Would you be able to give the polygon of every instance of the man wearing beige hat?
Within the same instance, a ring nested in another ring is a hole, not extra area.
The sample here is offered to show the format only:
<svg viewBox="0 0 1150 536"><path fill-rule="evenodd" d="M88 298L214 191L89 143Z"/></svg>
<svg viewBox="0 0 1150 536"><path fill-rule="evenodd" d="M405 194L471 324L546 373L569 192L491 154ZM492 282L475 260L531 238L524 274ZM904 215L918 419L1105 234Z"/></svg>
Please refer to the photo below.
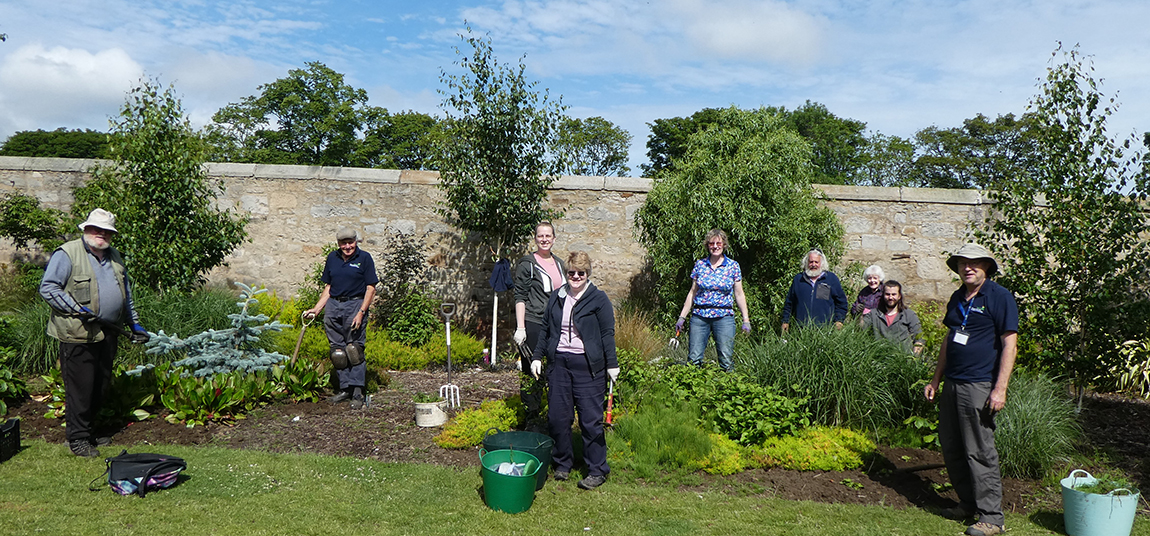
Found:
<svg viewBox="0 0 1150 536"><path fill-rule="evenodd" d="M332 362L337 372L340 390L330 399L334 404L350 400L351 409L361 409L365 403L363 389L366 383L366 366L364 352L368 311L375 295L375 286L379 281L372 256L357 247L358 238L356 230L349 227L342 227L336 233L338 248L328 255L321 278L326 285L316 305L304 313L312 318L321 310L325 311L324 326L330 345Z"/></svg>
<svg viewBox="0 0 1150 536"><path fill-rule="evenodd" d="M147 340L147 332L140 324L132 300L131 288L122 256L110 243L116 232L114 215L97 207L79 227L83 234L81 238L65 243L52 254L38 291L51 307L51 315L47 325L47 334L60 341L59 357L65 390L65 411L66 437L71 451L79 457L98 457L99 453L95 446L110 443L110 437L95 437L91 426L110 384L118 337L124 323L130 323L131 338L135 343Z"/></svg>
<svg viewBox="0 0 1150 536"><path fill-rule="evenodd" d="M939 438L950 479L960 500L959 506L941 512L946 516L961 519L978 519L964 531L969 536L991 536L1004 532L1001 477L998 455L994 440L995 415L1005 407L1007 389L1016 357L1019 317L1016 302L1010 291L990 280L998 271L998 265L990 252L980 245L969 243L964 245L948 259L947 264L962 279L962 286L951 295L943 322L949 329L941 348L934 376L923 392L928 401L939 400ZM946 383L939 393L939 383L945 375Z"/></svg>

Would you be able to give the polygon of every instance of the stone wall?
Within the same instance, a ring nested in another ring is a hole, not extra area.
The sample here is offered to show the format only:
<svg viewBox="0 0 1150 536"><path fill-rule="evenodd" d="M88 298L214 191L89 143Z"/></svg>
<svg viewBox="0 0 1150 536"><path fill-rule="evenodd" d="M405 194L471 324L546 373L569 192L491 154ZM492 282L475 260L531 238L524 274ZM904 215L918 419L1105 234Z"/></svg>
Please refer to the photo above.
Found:
<svg viewBox="0 0 1150 536"><path fill-rule="evenodd" d="M480 307L490 308L492 294L485 281L491 267L491 254L453 229L434 211L442 193L436 188L437 172L299 166L211 163L206 170L224 189L218 203L250 215L250 240L228 257L229 265L210 273L211 282L224 285L232 281L263 284L282 294L294 294L313 264L321 261L339 226L352 225L362 230L365 251L376 252L389 233L402 232L425 236L429 256L438 276L433 294L460 303L465 315ZM901 281L912 300L945 299L957 284L944 264L944 252L956 250L966 235L969 222L984 218L987 202L978 191L960 190L820 186L845 226L848 250L844 260L883 266L888 277ZM653 183L647 178L564 177L555 182L549 194L549 205L566 212L556 223L558 253L582 249L592 256L595 272L593 280L614 298L628 295L633 281L644 274L645 252L635 239L633 217ZM46 158L0 157L0 194L15 191L37 196L44 205L66 210L72 201L71 190L91 177L87 171L96 161ZM16 254L8 241L0 239L0 259L10 261ZM524 243L515 253L515 257L527 251Z"/></svg>

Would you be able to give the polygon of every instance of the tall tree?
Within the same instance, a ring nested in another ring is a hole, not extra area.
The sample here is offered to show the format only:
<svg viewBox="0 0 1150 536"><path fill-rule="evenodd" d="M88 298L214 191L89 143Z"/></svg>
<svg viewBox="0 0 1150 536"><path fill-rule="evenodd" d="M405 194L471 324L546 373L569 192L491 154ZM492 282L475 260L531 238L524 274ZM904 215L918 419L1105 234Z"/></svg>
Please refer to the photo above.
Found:
<svg viewBox="0 0 1150 536"><path fill-rule="evenodd" d="M100 159L107 157L108 137L106 133L85 129L68 130L62 127L52 131L37 130L17 132L8 138L0 147L0 156L19 156Z"/></svg>
<svg viewBox="0 0 1150 536"><path fill-rule="evenodd" d="M755 322L763 325L777 316L790 281L804 254L812 247L821 247L833 262L843 253L843 229L834 213L820 204L811 183L814 176L811 145L788 126L773 109L743 110L733 107L717 111L715 125L690 135L684 156L675 161L673 168L658 175L646 201L635 215L640 241L649 253L657 280L657 294L663 305L678 306L686 296L690 271L695 260L705 254L701 246L704 234L713 227L727 231L733 256L742 265L744 287Z"/></svg>
<svg viewBox="0 0 1150 536"><path fill-rule="evenodd" d="M1079 386L1092 377L1103 356L1123 340L1147 337L1150 299L1144 283L1150 275L1150 244L1143 240L1150 230L1143 204L1150 193L1150 172L1140 167L1144 155L1135 149L1137 138L1118 140L1107 135L1107 121L1117 108L1116 100L1101 93L1090 61L1076 49L1063 50L1060 46L1055 52L1039 94L1030 102L1028 116L1033 121L1035 150L1027 172L996 183L995 215L976 235L1002 259L1002 283L1016 294L1021 314L1020 360L1059 372L1077 374Z"/></svg>
<svg viewBox="0 0 1150 536"><path fill-rule="evenodd" d="M344 76L319 62L308 62L306 69L292 69L286 77L258 87L261 95L245 97L240 103L229 104L213 115L213 123L207 126L208 139L215 148L211 156L219 160L266 163L340 166L355 165L354 157L362 146L364 133L386 114L385 109L367 105L368 98L365 90L352 87L344 82Z"/></svg>
<svg viewBox="0 0 1150 536"><path fill-rule="evenodd" d="M1039 125L1030 113L1017 118L1012 114L1000 115L993 121L981 114L963 121L962 127L943 129L931 126L916 132L917 155L910 183L921 187L993 189L1003 180L1012 180L1020 175L1032 172L1031 161L1035 156Z"/></svg>
<svg viewBox="0 0 1150 536"><path fill-rule="evenodd" d="M439 186L445 193L439 212L455 227L478 236L487 244L494 258L503 257L506 247L520 243L532 234L538 221L554 219L562 213L543 207L548 187L560 171L560 163L549 156L558 154L557 133L564 108L558 100L552 100L545 89L541 95L535 89L538 83L525 80L523 57L516 66L498 63L493 53L490 38L478 38L470 35L459 37L472 49L469 55L457 50L462 57L456 62L465 72L459 76L441 72L444 118L444 131L436 161L441 174ZM492 324L492 357L497 356L495 331L499 293L495 293Z"/></svg>
<svg viewBox="0 0 1150 536"><path fill-rule="evenodd" d="M558 143L564 164L563 173L570 175L603 176L626 176L630 170L626 163L628 159L628 149L632 136L625 130L598 116L585 119L567 118L562 121L559 128Z"/></svg>
<svg viewBox="0 0 1150 536"><path fill-rule="evenodd" d="M665 119L658 119L647 125L652 129L646 145L648 149L647 154L650 163L641 165L644 177L656 177L665 170L669 170L673 166L673 162L683 157L686 151L689 137L694 133L704 130L708 126L717 122L720 114L720 109L712 108L705 108L687 117L677 117Z"/></svg>
<svg viewBox="0 0 1150 536"><path fill-rule="evenodd" d="M375 124L368 129L360 153L355 157L356 165L388 169L408 169L412 170L435 169L433 161L435 140L438 132L438 121L434 116L412 111L389 115L385 111Z"/></svg>
<svg viewBox="0 0 1150 536"><path fill-rule="evenodd" d="M146 80L131 90L118 118L113 121L113 135L110 149L111 163L96 167L92 181L74 191L73 217L80 222L93 208L103 208L116 214L118 233L115 245L128 256L134 281L159 290L189 290L202 283L208 270L225 263L225 257L246 239L246 218L216 207L217 187L209 182L204 171L204 144L194 133L172 88L163 89L158 83Z"/></svg>
<svg viewBox="0 0 1150 536"><path fill-rule="evenodd" d="M887 187L902 186L910 186L913 180L913 171L915 163L915 144L910 140L896 136L889 136L876 132L868 136L860 156L858 165L845 182L848 184Z"/></svg>

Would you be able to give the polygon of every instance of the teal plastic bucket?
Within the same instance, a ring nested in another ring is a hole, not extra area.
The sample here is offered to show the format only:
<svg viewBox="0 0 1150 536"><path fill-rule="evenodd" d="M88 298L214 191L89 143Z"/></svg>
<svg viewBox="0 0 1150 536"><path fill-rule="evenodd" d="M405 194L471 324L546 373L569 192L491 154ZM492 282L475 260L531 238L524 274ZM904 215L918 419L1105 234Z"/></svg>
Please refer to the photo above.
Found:
<svg viewBox="0 0 1150 536"><path fill-rule="evenodd" d="M546 435L538 433L523 431L516 431L502 432L497 428L489 428L485 434L481 445L485 450L492 451L506 449L526 452L531 454L540 462L540 469L536 475L536 490L542 489L546 483L548 472L551 462L554 443L553 439Z"/></svg>
<svg viewBox="0 0 1150 536"><path fill-rule="evenodd" d="M494 510L509 513L520 513L529 509L533 502L535 490L535 476L540 467L538 459L526 452L507 449L491 451L480 449L480 458L484 500L488 507ZM522 475L499 474L498 469L502 463L523 464Z"/></svg>
<svg viewBox="0 0 1150 536"><path fill-rule="evenodd" d="M1075 486L1089 486L1096 483L1097 479L1084 470L1073 470L1069 476L1061 480L1065 528L1068 536L1128 536L1131 532L1140 496L1139 490L1118 489L1107 494L1086 493L1075 489Z"/></svg>

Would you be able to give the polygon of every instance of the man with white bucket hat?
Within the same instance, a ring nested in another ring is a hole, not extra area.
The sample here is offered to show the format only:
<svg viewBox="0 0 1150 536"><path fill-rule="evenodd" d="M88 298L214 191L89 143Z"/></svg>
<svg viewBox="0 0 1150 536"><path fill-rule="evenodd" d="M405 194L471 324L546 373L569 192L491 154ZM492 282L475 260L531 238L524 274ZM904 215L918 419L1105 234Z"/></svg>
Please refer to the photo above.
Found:
<svg viewBox="0 0 1150 536"><path fill-rule="evenodd" d="M59 359L65 390L65 410L66 436L70 449L75 455L85 457L100 457L95 446L110 443L109 437L95 437L91 426L110 384L119 335L125 322L130 324L132 342L147 341L148 333L139 323L138 315L133 306L131 288L122 256L110 243L116 234L115 215L97 207L79 227L83 234L81 238L65 243L52 254L38 291L51 307L51 315L47 325L47 334L60 341Z"/></svg>
<svg viewBox="0 0 1150 536"><path fill-rule="evenodd" d="M990 280L998 271L998 265L990 252L980 245L969 243L964 245L948 259L947 264L962 279L962 286L951 295L943 323L949 330L941 348L934 376L923 392L928 401L939 400L939 438L950 479L960 500L959 505L942 513L950 517L968 519L977 516L977 521L966 529L965 534L972 536L992 536L1004 532L1001 477L998 455L994 440L995 415L1005 407L1007 389L1017 353L1018 308L1010 291ZM944 375L947 381L940 393L938 386Z"/></svg>

